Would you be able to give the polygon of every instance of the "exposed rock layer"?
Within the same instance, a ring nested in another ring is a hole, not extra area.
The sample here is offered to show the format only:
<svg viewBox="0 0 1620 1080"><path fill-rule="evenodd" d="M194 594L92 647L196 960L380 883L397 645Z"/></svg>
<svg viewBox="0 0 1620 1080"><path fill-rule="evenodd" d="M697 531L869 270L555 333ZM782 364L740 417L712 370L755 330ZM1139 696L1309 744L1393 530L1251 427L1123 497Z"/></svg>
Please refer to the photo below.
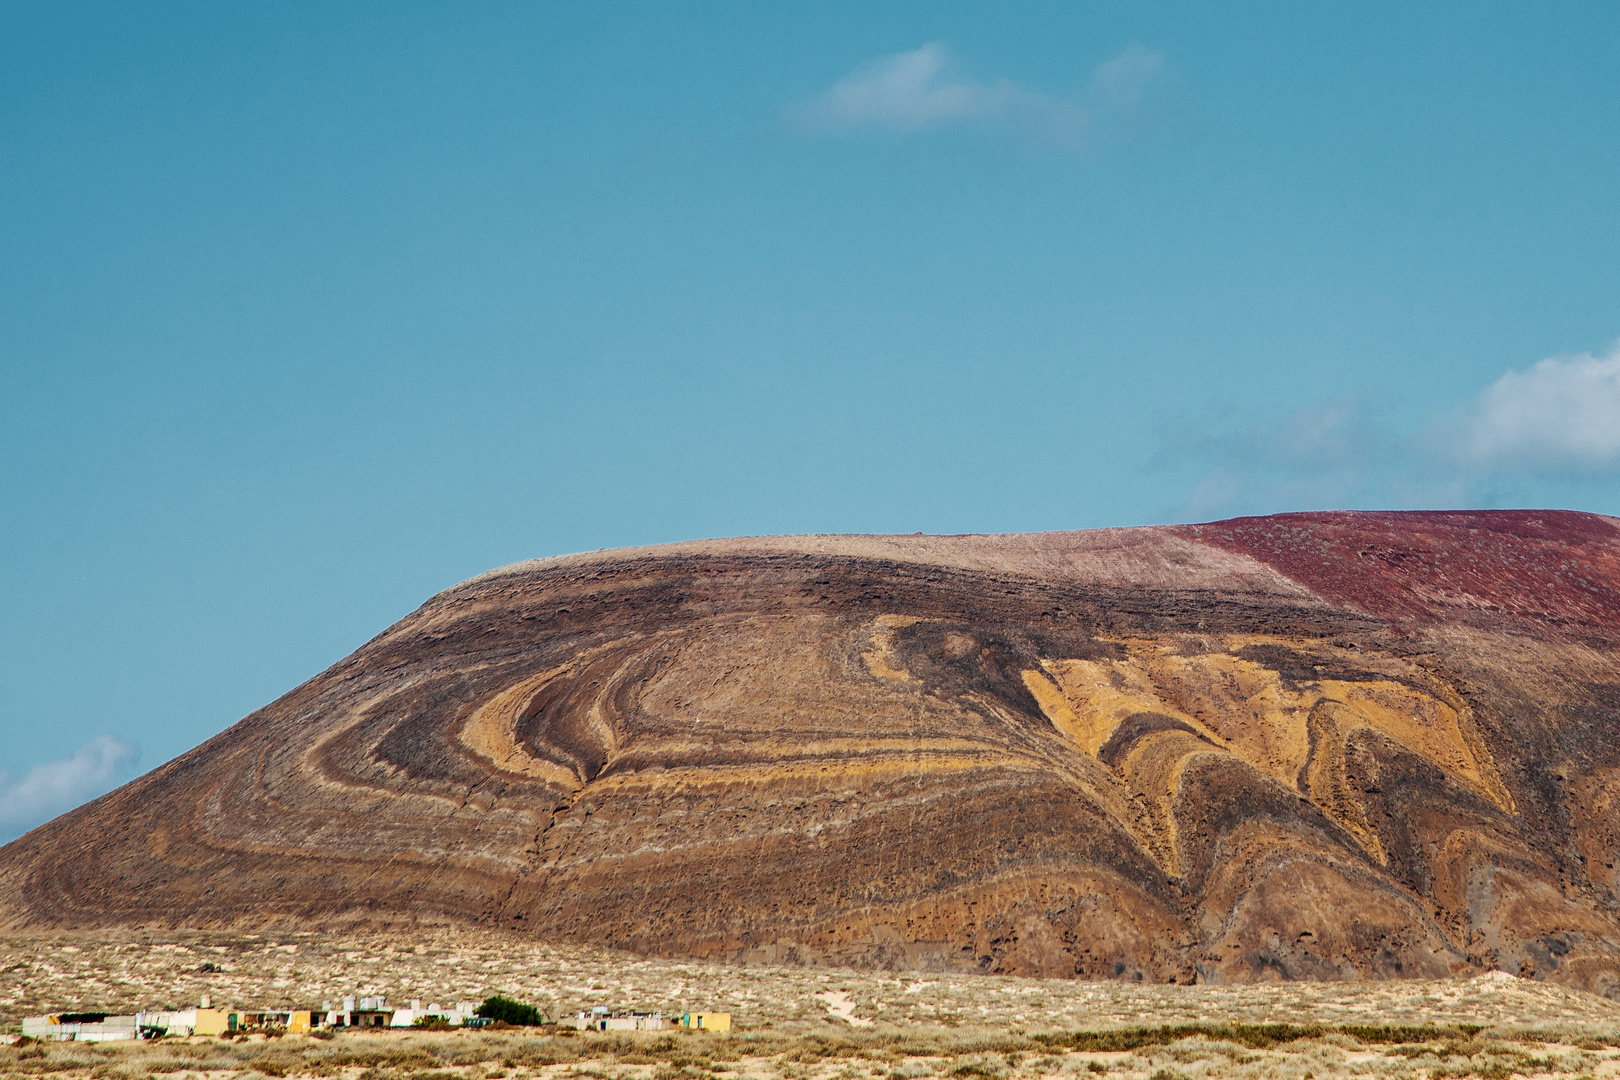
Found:
<svg viewBox="0 0 1620 1080"><path fill-rule="evenodd" d="M1299 514L1190 527L1008 537L809 537L698 543L519 564L448 591L332 669L187 755L0 850L0 924L22 926L328 924L427 921L485 925L657 954L1153 980L1436 976L1494 967L1620 993L1620 670L1620 526L1591 514Z"/></svg>

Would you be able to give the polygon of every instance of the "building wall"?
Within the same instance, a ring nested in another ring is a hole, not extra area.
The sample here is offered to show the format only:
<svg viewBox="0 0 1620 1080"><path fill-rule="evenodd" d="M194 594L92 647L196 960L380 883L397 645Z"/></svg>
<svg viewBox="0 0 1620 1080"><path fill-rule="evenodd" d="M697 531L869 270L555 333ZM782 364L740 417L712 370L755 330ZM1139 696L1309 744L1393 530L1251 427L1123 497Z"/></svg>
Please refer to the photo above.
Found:
<svg viewBox="0 0 1620 1080"><path fill-rule="evenodd" d="M198 1035L221 1035L227 1030L227 1014L223 1011L210 1008L197 1008L194 1029L194 1033Z"/></svg>
<svg viewBox="0 0 1620 1080"><path fill-rule="evenodd" d="M729 1013L700 1013L694 1015L694 1022L691 1026L718 1033L729 1032L731 1028L731 1017Z"/></svg>

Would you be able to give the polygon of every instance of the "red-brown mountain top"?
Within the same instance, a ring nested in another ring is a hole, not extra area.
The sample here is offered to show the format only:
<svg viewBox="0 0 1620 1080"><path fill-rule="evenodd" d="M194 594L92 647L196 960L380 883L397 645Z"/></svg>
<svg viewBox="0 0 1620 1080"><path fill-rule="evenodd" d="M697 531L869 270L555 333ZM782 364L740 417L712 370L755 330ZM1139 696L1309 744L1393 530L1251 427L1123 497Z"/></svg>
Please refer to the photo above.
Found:
<svg viewBox="0 0 1620 1080"><path fill-rule="evenodd" d="M447 591L337 665L178 760L0 850L0 922L8 926L479 924L666 955L1161 980L1436 975L1495 967L1608 992L1620 990L1620 678L1613 647L1620 624L1620 529L1607 517L1543 512L1298 515L1171 528L984 537L798 537L715 541L544 560L499 570Z"/></svg>
<svg viewBox="0 0 1620 1080"><path fill-rule="evenodd" d="M1237 519L1179 530L1185 535L1257 558L1330 600L1389 619L1464 623L1479 614L1516 616L1540 625L1607 639L1620 624L1620 595L1613 586L1620 578L1617 525L1612 519L1569 511L1493 511L1487 512L1323 513Z"/></svg>

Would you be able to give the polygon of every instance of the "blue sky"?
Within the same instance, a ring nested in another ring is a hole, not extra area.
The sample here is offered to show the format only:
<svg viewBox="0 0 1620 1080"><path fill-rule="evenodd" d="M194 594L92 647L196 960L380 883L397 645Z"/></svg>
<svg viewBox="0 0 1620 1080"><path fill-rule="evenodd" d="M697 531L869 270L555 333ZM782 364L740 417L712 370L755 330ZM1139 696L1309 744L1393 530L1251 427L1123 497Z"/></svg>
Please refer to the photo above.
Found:
<svg viewBox="0 0 1620 1080"><path fill-rule="evenodd" d="M1612 4L862 4L5 5L0 18L0 841L176 755L336 661L436 591L496 565L555 553L712 536L802 532L996 532L1149 524L1318 507L1558 506L1620 514L1620 8Z"/></svg>

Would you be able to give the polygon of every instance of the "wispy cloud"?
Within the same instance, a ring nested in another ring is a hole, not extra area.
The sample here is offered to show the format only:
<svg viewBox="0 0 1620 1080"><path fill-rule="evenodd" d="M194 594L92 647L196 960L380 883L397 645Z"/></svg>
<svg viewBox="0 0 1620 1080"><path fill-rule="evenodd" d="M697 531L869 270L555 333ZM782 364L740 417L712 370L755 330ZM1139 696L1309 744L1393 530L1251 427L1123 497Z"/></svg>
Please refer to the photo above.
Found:
<svg viewBox="0 0 1620 1080"><path fill-rule="evenodd" d="M1116 115L1134 115L1146 107L1152 93L1161 83L1165 65L1164 53L1149 50L1139 45L1132 45L1113 58L1098 65L1089 79L1088 89L1097 109Z"/></svg>
<svg viewBox="0 0 1620 1080"><path fill-rule="evenodd" d="M1076 150L1088 146L1099 128L1139 112L1163 70L1164 56L1135 45L1094 69L1080 98L1072 100L1028 89L1006 79L979 81L962 72L945 44L934 41L912 51L885 56L861 65L811 101L788 107L786 117L803 131L825 135L905 133L969 126L1022 132L1050 144Z"/></svg>
<svg viewBox="0 0 1620 1080"><path fill-rule="evenodd" d="M1177 423L1171 442L1174 457L1205 462L1208 471L1200 478L1181 513L1188 518L1205 518L1288 509L1359 506L1377 502L1385 493L1374 489L1393 463L1399 469L1400 447L1381 422L1375 405L1366 396L1351 396L1315 403L1277 419L1233 411L1222 417Z"/></svg>
<svg viewBox="0 0 1620 1080"><path fill-rule="evenodd" d="M103 734L84 743L68 758L36 765L19 779L9 771L0 772L0 841L7 841L38 825L107 791L138 760L139 752L134 744Z"/></svg>
<svg viewBox="0 0 1620 1080"><path fill-rule="evenodd" d="M1510 479L1620 475L1620 345L1608 356L1548 357L1524 372L1510 371L1478 392L1464 409L1432 417L1404 434L1393 427L1370 397L1347 397L1313 404L1278 419L1235 412L1197 422L1180 421L1168 442L1177 460L1199 460L1207 466L1180 514L1189 519L1298 509L1465 506L1486 506Z"/></svg>

